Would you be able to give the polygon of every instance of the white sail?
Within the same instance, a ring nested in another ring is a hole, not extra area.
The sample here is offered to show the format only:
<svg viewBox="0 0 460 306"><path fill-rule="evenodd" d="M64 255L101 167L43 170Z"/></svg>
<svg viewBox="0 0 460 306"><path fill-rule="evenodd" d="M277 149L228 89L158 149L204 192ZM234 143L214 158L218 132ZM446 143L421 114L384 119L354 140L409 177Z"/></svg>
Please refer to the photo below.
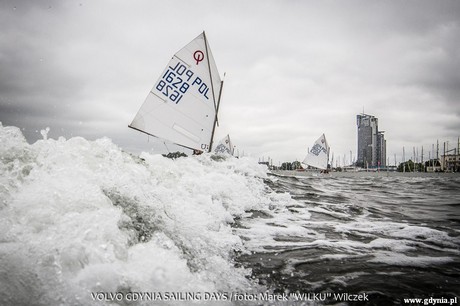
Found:
<svg viewBox="0 0 460 306"><path fill-rule="evenodd" d="M153 87L129 127L136 129L147 134L168 140L181 146L196 150L211 151L213 133L215 128L222 84L217 68L204 32L203 32L174 55Z"/></svg>
<svg viewBox="0 0 460 306"><path fill-rule="evenodd" d="M230 139L229 135L228 135L222 139L215 148L214 152L217 154L228 154L233 156L234 150L233 146Z"/></svg>
<svg viewBox="0 0 460 306"><path fill-rule="evenodd" d="M324 134L315 142L313 146L308 153L303 162L303 163L316 168L325 170L327 168L329 151L329 147Z"/></svg>

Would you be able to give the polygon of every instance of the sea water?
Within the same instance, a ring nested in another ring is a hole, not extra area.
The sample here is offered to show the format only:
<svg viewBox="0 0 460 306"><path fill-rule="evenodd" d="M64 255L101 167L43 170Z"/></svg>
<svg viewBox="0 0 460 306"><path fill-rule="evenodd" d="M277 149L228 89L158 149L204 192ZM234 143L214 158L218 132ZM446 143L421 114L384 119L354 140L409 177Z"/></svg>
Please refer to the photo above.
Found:
<svg viewBox="0 0 460 306"><path fill-rule="evenodd" d="M263 283L279 292L290 292L292 297L331 304L342 301L361 304L382 305L419 304L430 305L446 303L456 305L460 296L460 176L455 174L427 175L423 173L400 174L378 173L332 173L328 175L294 173L269 176L268 185L277 192L290 194L296 201L286 205L287 211L277 213L261 214L255 211L252 217L239 220L238 235L245 240L245 246L253 252L240 258L244 266L250 267ZM419 298L418 302L410 298Z"/></svg>
<svg viewBox="0 0 460 306"><path fill-rule="evenodd" d="M135 156L125 152L107 138L90 141L80 137L48 139L46 129L41 140L29 145L18 128L0 126L0 305L187 305L191 304L224 305L284 305L353 304L355 299L400 303L403 297L450 298L459 296L459 186L459 177L413 178L393 178L285 177L273 175L251 158L218 157L206 154L173 160L147 153Z"/></svg>

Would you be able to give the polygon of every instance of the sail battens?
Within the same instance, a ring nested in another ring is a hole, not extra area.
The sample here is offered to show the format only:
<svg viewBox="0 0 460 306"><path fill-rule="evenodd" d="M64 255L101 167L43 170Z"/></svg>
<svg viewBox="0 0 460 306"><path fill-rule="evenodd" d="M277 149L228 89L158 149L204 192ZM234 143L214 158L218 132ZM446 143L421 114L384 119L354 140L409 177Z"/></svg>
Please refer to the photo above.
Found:
<svg viewBox="0 0 460 306"><path fill-rule="evenodd" d="M179 125L175 123L173 126L173 129L177 131L187 137L196 142L198 142L200 139L201 138L191 133L190 132Z"/></svg>
<svg viewBox="0 0 460 306"><path fill-rule="evenodd" d="M188 66L189 68L191 65L187 63L187 62L183 60L179 57L176 55L174 55L173 58L176 58L184 64Z"/></svg>
<svg viewBox="0 0 460 306"><path fill-rule="evenodd" d="M174 54L153 87L129 127L131 127L150 135L168 140L184 147L205 151L211 150L213 133L217 119L218 103L214 94L221 91L221 82L214 59L211 52L204 32Z"/></svg>
<svg viewBox="0 0 460 306"><path fill-rule="evenodd" d="M167 100L165 98L161 97L154 92L152 91L150 91L150 93L156 96L161 100L165 102L167 102Z"/></svg>

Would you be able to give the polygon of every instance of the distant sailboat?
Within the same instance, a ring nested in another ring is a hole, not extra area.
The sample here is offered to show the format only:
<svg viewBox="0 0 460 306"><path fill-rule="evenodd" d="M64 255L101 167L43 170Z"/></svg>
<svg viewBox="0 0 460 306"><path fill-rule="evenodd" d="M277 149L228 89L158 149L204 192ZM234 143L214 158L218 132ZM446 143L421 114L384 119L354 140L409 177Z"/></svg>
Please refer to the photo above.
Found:
<svg viewBox="0 0 460 306"><path fill-rule="evenodd" d="M303 162L303 163L315 168L323 170L327 170L328 165L329 153L329 146L327 142L324 133L316 141L313 146L309 151Z"/></svg>
<svg viewBox="0 0 460 306"><path fill-rule="evenodd" d="M148 95L129 127L152 136L168 140L183 147L193 150L211 152L223 84L221 80L204 31L174 55Z"/></svg>
<svg viewBox="0 0 460 306"><path fill-rule="evenodd" d="M234 152L234 148L230 139L229 135L228 135L225 137L219 142L214 151L217 154L228 154L232 156L233 156Z"/></svg>

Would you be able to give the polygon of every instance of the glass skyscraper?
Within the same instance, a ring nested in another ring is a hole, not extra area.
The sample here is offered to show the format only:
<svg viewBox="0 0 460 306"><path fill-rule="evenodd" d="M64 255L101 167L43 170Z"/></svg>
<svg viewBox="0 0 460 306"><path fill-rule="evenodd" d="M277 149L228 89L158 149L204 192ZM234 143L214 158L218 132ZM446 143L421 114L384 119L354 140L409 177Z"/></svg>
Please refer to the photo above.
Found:
<svg viewBox="0 0 460 306"><path fill-rule="evenodd" d="M371 167L386 166L386 141L384 137L384 132L379 132L378 127L378 118L362 113L364 114L357 115L358 141L357 154L357 166L366 167Z"/></svg>

